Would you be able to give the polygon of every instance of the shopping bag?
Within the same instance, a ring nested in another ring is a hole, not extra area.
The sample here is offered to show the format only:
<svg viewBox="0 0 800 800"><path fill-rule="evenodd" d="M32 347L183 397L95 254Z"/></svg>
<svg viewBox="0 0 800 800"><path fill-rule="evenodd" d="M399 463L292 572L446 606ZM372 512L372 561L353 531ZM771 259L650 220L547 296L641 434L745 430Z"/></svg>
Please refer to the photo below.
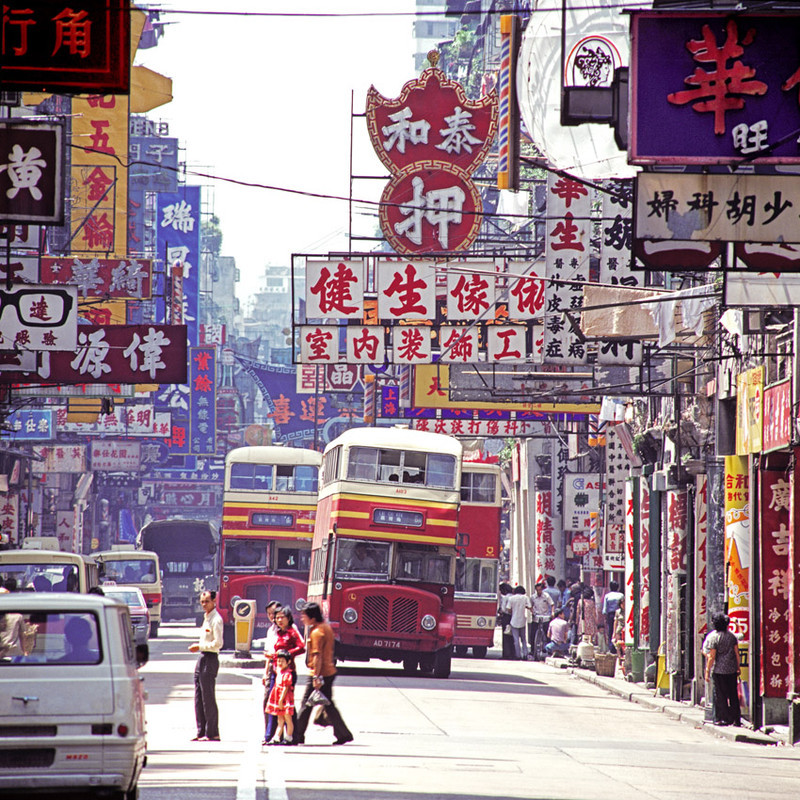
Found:
<svg viewBox="0 0 800 800"><path fill-rule="evenodd" d="M304 705L310 708L317 705L322 706L326 706L330 704L330 702L326 696L319 689L315 688L310 694Z"/></svg>

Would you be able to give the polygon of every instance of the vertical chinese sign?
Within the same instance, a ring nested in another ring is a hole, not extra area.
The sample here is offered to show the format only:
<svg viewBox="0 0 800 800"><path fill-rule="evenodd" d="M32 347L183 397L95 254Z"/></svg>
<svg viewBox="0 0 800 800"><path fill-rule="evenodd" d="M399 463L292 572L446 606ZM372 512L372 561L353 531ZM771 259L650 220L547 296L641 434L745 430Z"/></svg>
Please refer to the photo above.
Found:
<svg viewBox="0 0 800 800"><path fill-rule="evenodd" d="M789 680L789 591L790 573L789 566L791 485L785 473L776 471L762 471L759 476L761 488L760 497L761 523L759 527L762 582L760 597L761 606L760 611L761 660L760 691L762 696L785 699L791 691Z"/></svg>
<svg viewBox="0 0 800 800"><path fill-rule="evenodd" d="M536 582L543 580L547 574L555 574L556 567L555 560L555 550L553 540L554 529L552 511L552 491L540 489L535 491L534 497L535 507L534 523L535 527L535 547L534 574Z"/></svg>
<svg viewBox="0 0 800 800"><path fill-rule="evenodd" d="M668 490L666 499L667 511L666 529L667 537L667 580L668 584L666 616L667 621L666 656L667 671L681 671L682 609L685 593L682 589L687 571L687 541L689 520L688 511L688 492L684 490Z"/></svg>
<svg viewBox="0 0 800 800"><path fill-rule="evenodd" d="M751 535L749 495L748 459L737 456L725 456L725 560L727 576L727 612L730 619L732 632L738 636L743 676L746 682L748 677L750 629L750 608L749 571L751 547Z"/></svg>
<svg viewBox="0 0 800 800"><path fill-rule="evenodd" d="M216 351L214 347L190 347L190 362L189 367L191 398L191 426L190 430L191 454L211 456L216 454Z"/></svg>
<svg viewBox="0 0 800 800"><path fill-rule="evenodd" d="M708 616L708 475L697 475L695 486L694 514L695 524L694 575L694 627L697 641L703 641L709 631ZM704 663L704 656L700 648L695 647L695 675L703 675Z"/></svg>
<svg viewBox="0 0 800 800"><path fill-rule="evenodd" d="M547 186L547 232L545 250L547 282L544 342L544 358L546 362L556 364L585 364L587 359L587 346L573 331L570 321L563 312L578 312L582 304L583 284L588 282L590 263L591 206L590 189L582 183L549 172Z"/></svg>
<svg viewBox="0 0 800 800"><path fill-rule="evenodd" d="M636 576L637 557L636 538L636 508L638 479L630 478L625 483L624 555L625 584L624 591L625 599L624 610L625 618L624 639L626 646L636 646L636 610L638 606L636 590L637 581Z"/></svg>
<svg viewBox="0 0 800 800"><path fill-rule="evenodd" d="M643 477L639 481L639 581L639 624L638 647L644 649L649 648L650 622L650 533L651 511L650 507L651 497L650 487L647 479Z"/></svg>

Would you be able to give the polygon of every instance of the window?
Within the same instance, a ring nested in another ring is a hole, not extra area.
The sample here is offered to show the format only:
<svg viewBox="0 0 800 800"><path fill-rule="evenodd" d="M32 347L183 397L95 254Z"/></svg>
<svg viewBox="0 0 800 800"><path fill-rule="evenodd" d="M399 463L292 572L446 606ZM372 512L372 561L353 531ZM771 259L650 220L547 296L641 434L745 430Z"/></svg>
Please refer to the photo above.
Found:
<svg viewBox="0 0 800 800"><path fill-rule="evenodd" d="M137 559L104 560L99 564L99 577L101 581L113 581L117 583L156 583L155 562L151 560Z"/></svg>
<svg viewBox="0 0 800 800"><path fill-rule="evenodd" d="M496 496L496 475L492 473L483 473L462 471L461 488L461 501L471 503L494 503Z"/></svg>
<svg viewBox="0 0 800 800"><path fill-rule="evenodd" d="M384 580L388 578L391 545L387 543L361 540L338 539L336 559L336 578L355 577L359 578L368 577L373 579Z"/></svg>
<svg viewBox="0 0 800 800"><path fill-rule="evenodd" d="M400 543L397 560L396 579L401 580L408 580L435 583L451 583L452 556L441 554L435 546L413 545L407 545Z"/></svg>
<svg viewBox="0 0 800 800"><path fill-rule="evenodd" d="M224 566L233 568L256 569L266 569L269 565L269 542L230 541L225 544L224 555Z"/></svg>
<svg viewBox="0 0 800 800"><path fill-rule="evenodd" d="M493 559L466 558L456 560L456 575L455 592L495 596L497 591L498 562Z"/></svg>
<svg viewBox="0 0 800 800"><path fill-rule="evenodd" d="M323 485L328 485L339 478L339 468L340 464L342 447L338 446L327 452L323 457L322 472L322 479Z"/></svg>
<svg viewBox="0 0 800 800"><path fill-rule="evenodd" d="M353 447L349 452L347 478L351 480L386 483L409 484L417 484L437 488L453 489L455 485L456 460L454 456L390 449L381 449L361 447Z"/></svg>
<svg viewBox="0 0 800 800"><path fill-rule="evenodd" d="M277 552L276 567L277 571L287 571L300 572L306 574L308 573L310 564L310 551L305 549L278 546Z"/></svg>
<svg viewBox="0 0 800 800"><path fill-rule="evenodd" d="M50 612L22 613L8 612L0 616L0 667L10 664L40 665L55 664L66 665L70 664L81 665L101 663L103 657L100 639L98 621L93 613L76 611L62 613Z"/></svg>
<svg viewBox="0 0 800 800"><path fill-rule="evenodd" d="M318 493L318 477L319 471L317 467L312 465L299 465L295 467L295 473L296 491L301 492Z"/></svg>
<svg viewBox="0 0 800 800"><path fill-rule="evenodd" d="M245 463L231 463L229 482L231 489L236 489L254 491L271 491L273 480L273 465Z"/></svg>
<svg viewBox="0 0 800 800"><path fill-rule="evenodd" d="M79 588L80 578L77 567L69 564L65 566L58 564L4 564L0 575L10 590L44 592L77 592Z"/></svg>

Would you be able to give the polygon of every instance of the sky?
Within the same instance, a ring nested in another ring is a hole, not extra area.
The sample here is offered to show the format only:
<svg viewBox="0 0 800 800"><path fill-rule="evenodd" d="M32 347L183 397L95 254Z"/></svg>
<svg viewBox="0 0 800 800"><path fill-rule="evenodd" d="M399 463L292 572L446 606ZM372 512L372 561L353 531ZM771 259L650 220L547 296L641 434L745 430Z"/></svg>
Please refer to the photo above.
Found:
<svg viewBox="0 0 800 800"><path fill-rule="evenodd" d="M139 52L135 62L172 78L174 101L150 112L149 118L170 122L170 135L180 138L188 168L224 178L347 198L350 176L351 91L356 113L363 113L368 88L372 83L385 96L397 97L404 83L416 77L413 58L412 16L376 16L375 12L414 12L414 0L282 0L229 0L230 7L215 0L171 0L163 9L304 14L299 16L217 15L198 13L163 13L161 19L170 23L157 47ZM189 175L186 182L210 187L210 208L220 219L223 235L222 255L234 257L242 276L237 293L244 304L262 284L266 264L289 265L291 253L320 253L347 250L348 202L311 198L263 188L251 188ZM353 172L362 175L386 175L367 138L365 118L353 119L355 151ZM354 197L378 200L385 181L355 181ZM377 217L356 217L355 231L371 236L377 227ZM351 13L350 17L313 17L314 13ZM371 249L370 243L354 243L354 249Z"/></svg>

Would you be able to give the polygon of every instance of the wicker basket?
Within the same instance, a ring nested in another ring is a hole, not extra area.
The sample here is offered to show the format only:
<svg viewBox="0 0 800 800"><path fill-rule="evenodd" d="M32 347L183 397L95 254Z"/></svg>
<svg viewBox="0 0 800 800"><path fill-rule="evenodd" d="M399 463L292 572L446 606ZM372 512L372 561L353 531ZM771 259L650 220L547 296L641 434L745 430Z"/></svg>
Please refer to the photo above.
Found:
<svg viewBox="0 0 800 800"><path fill-rule="evenodd" d="M607 653L597 653L595 656L595 670L597 675L607 677L614 677L617 658L617 654Z"/></svg>

